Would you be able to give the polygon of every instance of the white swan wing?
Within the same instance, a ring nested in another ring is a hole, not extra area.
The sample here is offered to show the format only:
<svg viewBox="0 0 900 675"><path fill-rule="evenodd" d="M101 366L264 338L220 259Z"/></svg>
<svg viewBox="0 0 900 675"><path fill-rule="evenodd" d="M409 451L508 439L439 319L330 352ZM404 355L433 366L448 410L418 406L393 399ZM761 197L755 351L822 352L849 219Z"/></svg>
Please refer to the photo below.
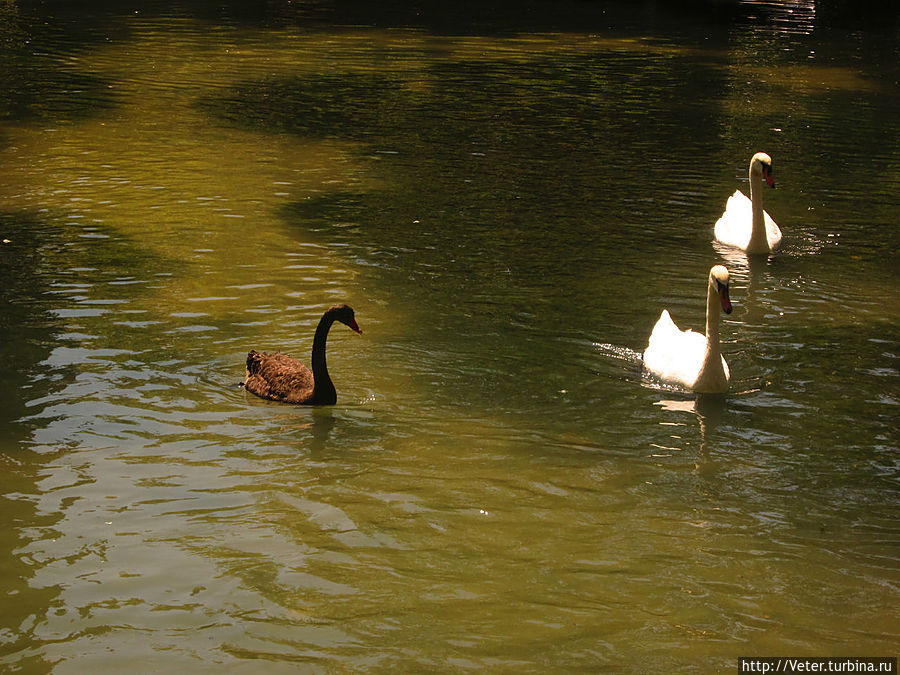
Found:
<svg viewBox="0 0 900 675"><path fill-rule="evenodd" d="M743 194L740 190L736 190L727 200L725 210L716 223L714 229L715 238L725 244L745 249L749 242L752 226L752 204L750 199Z"/></svg>
<svg viewBox="0 0 900 675"><path fill-rule="evenodd" d="M764 211L764 220L766 227L767 239L770 250L773 250L779 246L782 240L782 233L779 227L766 211Z"/></svg>
<svg viewBox="0 0 900 675"><path fill-rule="evenodd" d="M667 310L663 310L652 332L643 356L646 370L664 382L678 384L689 389L693 388L703 364L707 343L705 336L694 331L681 331L672 320Z"/></svg>
<svg viewBox="0 0 900 675"><path fill-rule="evenodd" d="M751 200L738 189L727 199L725 211L716 223L714 229L715 238L722 243L745 250L749 245L752 231L753 213ZM773 250L781 244L782 234L779 227L768 213L763 211L769 249Z"/></svg>

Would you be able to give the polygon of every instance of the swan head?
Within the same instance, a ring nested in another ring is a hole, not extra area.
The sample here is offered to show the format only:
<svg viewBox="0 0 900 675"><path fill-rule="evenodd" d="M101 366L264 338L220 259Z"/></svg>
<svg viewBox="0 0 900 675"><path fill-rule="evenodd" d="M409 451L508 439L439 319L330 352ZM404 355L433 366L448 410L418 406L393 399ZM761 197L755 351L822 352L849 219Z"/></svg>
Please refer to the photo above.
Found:
<svg viewBox="0 0 900 675"><path fill-rule="evenodd" d="M751 174L757 174L764 178L767 184L772 188L776 187L772 172L772 161L770 156L763 152L757 152L751 160L750 169Z"/></svg>
<svg viewBox="0 0 900 675"><path fill-rule="evenodd" d="M345 304L340 304L331 307L326 311L326 315L330 316L334 320L338 321L346 325L357 333L362 335L362 332L355 319L354 309Z"/></svg>
<svg viewBox="0 0 900 675"><path fill-rule="evenodd" d="M733 310L729 295L729 273L726 267L722 265L716 265L710 269L709 282L710 286L715 290L719 297L722 309L726 314L730 314Z"/></svg>

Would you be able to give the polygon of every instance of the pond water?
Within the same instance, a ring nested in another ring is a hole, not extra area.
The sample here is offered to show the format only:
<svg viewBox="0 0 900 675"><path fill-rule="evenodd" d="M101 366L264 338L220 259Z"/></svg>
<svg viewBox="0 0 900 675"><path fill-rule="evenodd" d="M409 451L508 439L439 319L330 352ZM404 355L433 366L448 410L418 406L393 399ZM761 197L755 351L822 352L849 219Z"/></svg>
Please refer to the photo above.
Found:
<svg viewBox="0 0 900 675"><path fill-rule="evenodd" d="M0 4L0 69L6 94L0 105L0 388L0 570L0 664L4 670L60 673L130 669L178 672L540 671L727 672L745 655L895 655L898 642L898 503L900 120L900 46L896 25L842 25L810 2L694 6L682 15L653 3L600 2L465 10L274 2L252 12L227 5L104 4L70 13L63 4ZM640 354L663 307L683 326L702 330L707 270L727 264L735 310L722 324L723 350L734 377L729 395L698 398L660 385L641 373ZM307 360L317 318L338 301L354 306L363 336L335 325L328 345L338 405L310 410L263 401L240 388L247 349L282 350ZM735 188L746 190L749 158L760 149L772 155L777 189L765 191L766 206L786 235L781 252L753 260L712 243L712 226Z"/></svg>

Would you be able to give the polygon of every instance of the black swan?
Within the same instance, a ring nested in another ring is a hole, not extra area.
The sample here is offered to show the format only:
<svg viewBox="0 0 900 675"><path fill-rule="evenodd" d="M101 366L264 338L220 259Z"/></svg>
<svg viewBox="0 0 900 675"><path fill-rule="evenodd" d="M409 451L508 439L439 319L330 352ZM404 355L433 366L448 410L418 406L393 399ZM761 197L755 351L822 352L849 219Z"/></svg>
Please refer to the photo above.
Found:
<svg viewBox="0 0 900 675"><path fill-rule="evenodd" d="M323 314L316 329L312 351L312 371L297 360L279 352L268 353L251 350L248 354L246 364L246 376L244 384L246 390L260 397L291 404L314 405L334 405L337 399L336 391L328 372L326 362L326 341L329 330L334 321L339 321L358 333L362 333L355 319L353 309L341 303L330 308Z"/></svg>

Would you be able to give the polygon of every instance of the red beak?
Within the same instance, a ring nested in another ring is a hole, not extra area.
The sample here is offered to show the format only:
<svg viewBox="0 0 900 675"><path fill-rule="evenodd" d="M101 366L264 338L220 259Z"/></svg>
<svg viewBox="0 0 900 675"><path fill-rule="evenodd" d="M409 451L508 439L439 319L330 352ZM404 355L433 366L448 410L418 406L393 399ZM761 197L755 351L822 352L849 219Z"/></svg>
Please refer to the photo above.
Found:
<svg viewBox="0 0 900 675"><path fill-rule="evenodd" d="M359 327L355 319L355 318L350 320L350 323L348 323L348 326L353 330L359 334L362 334L362 330Z"/></svg>
<svg viewBox="0 0 900 675"><path fill-rule="evenodd" d="M723 310L726 314L730 314L732 311L732 305L730 301L728 290L728 285L720 286L720 292L719 290L721 305Z"/></svg>
<svg viewBox="0 0 900 675"><path fill-rule="evenodd" d="M774 179L771 171L763 170L763 174L767 184L772 188L776 187Z"/></svg>

